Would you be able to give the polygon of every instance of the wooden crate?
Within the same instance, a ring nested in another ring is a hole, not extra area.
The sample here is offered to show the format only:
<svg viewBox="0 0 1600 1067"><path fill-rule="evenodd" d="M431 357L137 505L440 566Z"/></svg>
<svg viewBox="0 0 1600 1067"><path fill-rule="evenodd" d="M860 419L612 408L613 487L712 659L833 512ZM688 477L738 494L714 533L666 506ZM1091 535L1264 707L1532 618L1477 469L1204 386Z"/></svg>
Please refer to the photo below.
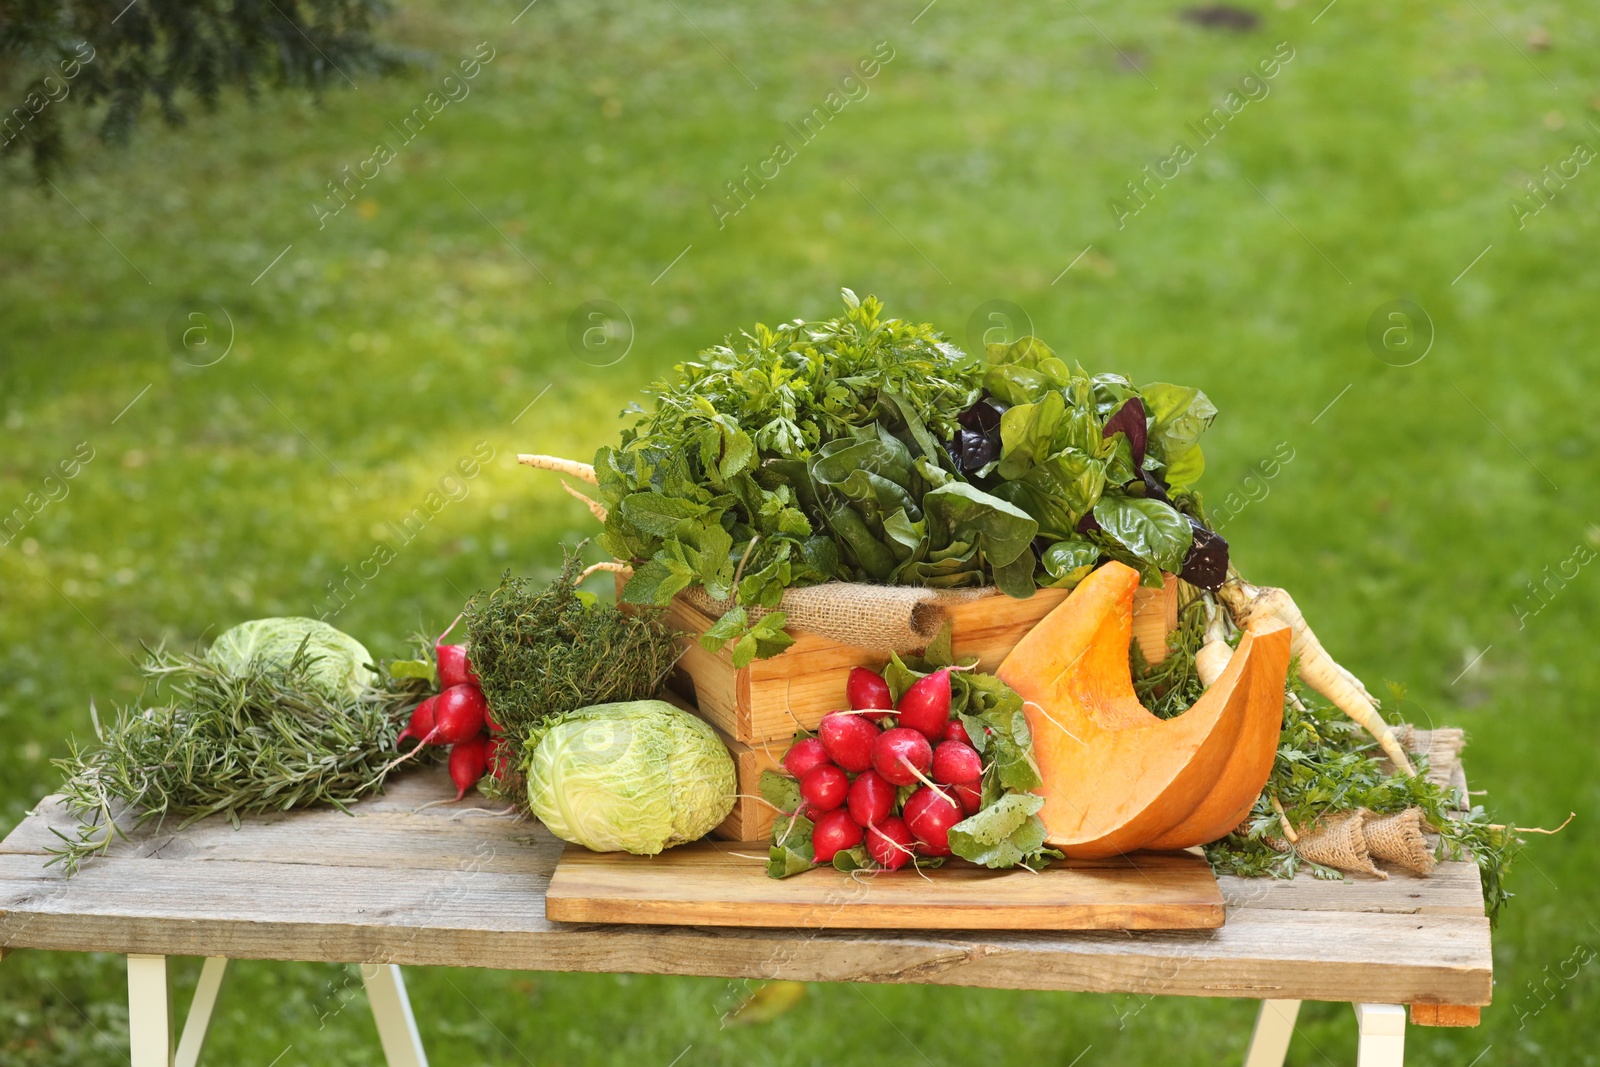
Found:
<svg viewBox="0 0 1600 1067"><path fill-rule="evenodd" d="M728 748L735 762L739 794L729 815L713 832L721 839L735 841L755 841L769 839L777 813L760 796L759 782L762 772L768 770L781 771L781 759L792 744L788 737L749 745L729 737L719 731L719 735Z"/></svg>
<svg viewBox="0 0 1600 1067"><path fill-rule="evenodd" d="M667 610L666 622L687 634L684 654L669 684L722 733L747 745L791 737L798 729L814 730L825 713L843 708L848 674L853 667L881 668L887 655L848 646L815 634L790 630L795 643L780 655L735 669L728 648L714 654L703 649L697 639L715 621L679 598ZM1022 636L1068 596L1065 590L1040 590L1024 601L999 595L949 606L948 613L953 626L953 651L958 658L976 656L980 671L993 672ZM1147 659L1157 661L1165 655L1165 635L1176 623L1176 581L1159 590L1140 589L1136 595L1135 629Z"/></svg>

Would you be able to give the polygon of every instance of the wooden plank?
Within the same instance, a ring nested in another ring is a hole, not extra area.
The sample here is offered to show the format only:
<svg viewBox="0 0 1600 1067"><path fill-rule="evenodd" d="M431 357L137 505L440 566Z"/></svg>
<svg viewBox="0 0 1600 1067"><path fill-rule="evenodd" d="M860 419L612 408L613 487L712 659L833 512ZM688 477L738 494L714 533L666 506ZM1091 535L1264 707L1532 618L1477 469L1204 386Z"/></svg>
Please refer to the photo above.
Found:
<svg viewBox="0 0 1600 1067"><path fill-rule="evenodd" d="M780 881L766 876L766 843L703 841L650 857L567 848L547 889L546 910L551 919L570 922L728 926L781 926L814 929L956 929L1083 930L1214 929L1223 923L1223 899L1205 859L1184 853L1148 853L1102 861L1061 863L1037 873L1025 870L991 871L959 861L925 872L906 870L853 877L828 869Z"/></svg>
<svg viewBox="0 0 1600 1067"><path fill-rule="evenodd" d="M69 883L28 856L0 856L0 945L68 950L550 970L650 973L827 981L920 982L1002 988L1287 999L1488 1004L1492 966L1487 919L1253 909L1231 910L1225 927L1215 931L1050 934L979 931L956 934L554 925L544 917L541 878L474 871L424 872L402 880L386 869L221 862L190 864L131 858L87 868Z"/></svg>
<svg viewBox="0 0 1600 1067"><path fill-rule="evenodd" d="M1481 883L1476 864L1464 861L1441 862L1431 877L1423 878L1396 871L1388 881L1353 877L1342 880L1319 879L1304 875L1293 879L1247 878L1223 875L1217 880L1229 908L1259 908L1357 913L1382 912L1401 914L1483 916L1484 910Z"/></svg>
<svg viewBox="0 0 1600 1067"><path fill-rule="evenodd" d="M508 873L552 869L561 848L536 822L518 818L476 795L460 803L425 807L429 802L454 795L443 766L417 768L392 786L388 795L357 804L348 815L330 807L252 817L237 831L222 817L207 818L183 831L147 830L113 843L106 857L87 860L86 867L132 856L178 862L222 860L287 862L328 866L365 866L404 870L456 870L465 859L476 859L485 869ZM59 842L53 830L72 834L77 822L56 797L48 797L0 843L0 854L30 854L42 862Z"/></svg>

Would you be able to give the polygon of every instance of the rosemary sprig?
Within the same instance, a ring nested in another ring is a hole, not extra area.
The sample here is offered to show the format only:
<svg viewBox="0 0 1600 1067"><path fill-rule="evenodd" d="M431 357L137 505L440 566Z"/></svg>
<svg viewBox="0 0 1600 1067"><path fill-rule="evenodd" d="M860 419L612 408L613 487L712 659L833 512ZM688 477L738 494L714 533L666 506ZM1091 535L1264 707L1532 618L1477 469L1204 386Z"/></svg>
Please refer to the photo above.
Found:
<svg viewBox="0 0 1600 1067"><path fill-rule="evenodd" d="M85 748L72 741L69 757L53 761L66 777L60 795L80 823L73 834L51 828L60 841L47 864L62 863L68 875L135 829L176 818L178 830L212 814L224 814L237 827L241 815L327 803L341 809L382 786L386 757L407 714L426 694L428 683L419 679L393 679L382 669L383 688L328 698L309 677L316 657L303 646L285 667L254 663L240 675L226 674L196 655L149 648L140 671L157 703L120 708L108 727L94 718L98 744Z"/></svg>

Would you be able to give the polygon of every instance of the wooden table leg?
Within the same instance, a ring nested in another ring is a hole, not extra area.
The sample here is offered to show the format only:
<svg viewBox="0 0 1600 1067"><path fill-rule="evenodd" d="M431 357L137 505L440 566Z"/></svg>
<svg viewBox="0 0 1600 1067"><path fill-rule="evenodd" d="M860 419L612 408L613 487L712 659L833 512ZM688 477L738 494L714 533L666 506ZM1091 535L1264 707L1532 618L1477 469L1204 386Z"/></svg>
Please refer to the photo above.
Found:
<svg viewBox="0 0 1600 1067"><path fill-rule="evenodd" d="M1358 1067L1403 1067L1406 1017L1405 1009L1402 1005L1357 1003L1353 1005L1357 1018L1359 1031L1358 1048Z"/></svg>
<svg viewBox="0 0 1600 1067"><path fill-rule="evenodd" d="M192 1002L184 1021L174 1063L176 1067L197 1067L198 1062L228 960L221 957L207 957L204 962Z"/></svg>
<svg viewBox="0 0 1600 1067"><path fill-rule="evenodd" d="M129 1002L129 1029L132 1067L173 1067L171 1001L166 956L129 954L127 960Z"/></svg>
<svg viewBox="0 0 1600 1067"><path fill-rule="evenodd" d="M1263 1000L1245 1062L1245 1067L1282 1067L1290 1044L1301 1003L1297 1000Z"/></svg>
<svg viewBox="0 0 1600 1067"><path fill-rule="evenodd" d="M360 967L387 1064L391 1067L428 1067L427 1057L422 1045L399 966L392 964L365 964Z"/></svg>

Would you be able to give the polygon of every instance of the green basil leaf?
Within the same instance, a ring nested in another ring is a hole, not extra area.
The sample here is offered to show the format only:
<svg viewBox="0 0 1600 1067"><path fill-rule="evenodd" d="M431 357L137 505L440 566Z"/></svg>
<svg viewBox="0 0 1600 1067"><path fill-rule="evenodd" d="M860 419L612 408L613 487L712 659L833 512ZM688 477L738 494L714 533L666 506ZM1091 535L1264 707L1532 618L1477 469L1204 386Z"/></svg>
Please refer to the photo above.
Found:
<svg viewBox="0 0 1600 1067"><path fill-rule="evenodd" d="M1187 518L1167 504L1154 499L1107 494L1094 507L1094 516L1106 534L1126 548L1130 553L1161 570L1175 572L1180 569L1192 543L1193 529Z"/></svg>

